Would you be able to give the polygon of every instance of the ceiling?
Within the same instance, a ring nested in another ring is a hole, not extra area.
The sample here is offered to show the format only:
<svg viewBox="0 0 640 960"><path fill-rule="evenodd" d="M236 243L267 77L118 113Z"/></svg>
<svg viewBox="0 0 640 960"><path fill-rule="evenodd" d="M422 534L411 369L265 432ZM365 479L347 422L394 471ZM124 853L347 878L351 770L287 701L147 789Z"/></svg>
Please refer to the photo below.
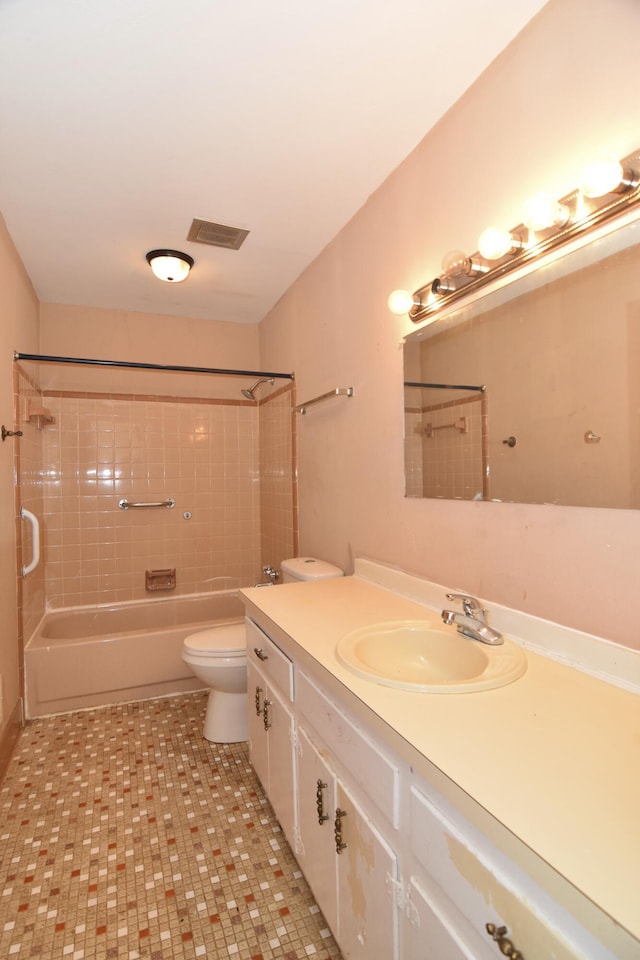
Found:
<svg viewBox="0 0 640 960"><path fill-rule="evenodd" d="M0 0L0 209L40 300L247 323L259 322L287 288L464 91L542 6L546 0L455 0L321 0L99 0ZM197 261L187 282L172 285L153 278L144 253L162 246L187 252ZM239 251L219 249L186 240L194 217L250 230Z"/></svg>

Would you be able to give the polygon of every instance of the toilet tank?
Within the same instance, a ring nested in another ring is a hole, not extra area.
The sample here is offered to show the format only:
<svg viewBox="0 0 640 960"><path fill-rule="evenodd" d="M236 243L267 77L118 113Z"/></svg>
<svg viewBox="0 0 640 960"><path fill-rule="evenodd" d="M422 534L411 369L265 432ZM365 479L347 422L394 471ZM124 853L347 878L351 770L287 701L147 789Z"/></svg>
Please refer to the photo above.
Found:
<svg viewBox="0 0 640 960"><path fill-rule="evenodd" d="M310 557L298 557L285 560L281 562L282 582L286 583L334 578L344 576L344 572L338 567L328 562Z"/></svg>

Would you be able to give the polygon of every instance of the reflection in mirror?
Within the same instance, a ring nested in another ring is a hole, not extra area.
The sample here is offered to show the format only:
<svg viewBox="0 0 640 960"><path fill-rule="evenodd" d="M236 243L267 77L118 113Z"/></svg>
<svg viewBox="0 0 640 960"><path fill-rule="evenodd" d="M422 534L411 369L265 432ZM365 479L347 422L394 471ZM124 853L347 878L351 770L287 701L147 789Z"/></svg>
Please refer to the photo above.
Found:
<svg viewBox="0 0 640 960"><path fill-rule="evenodd" d="M627 225L443 317L408 337L404 347L406 496L627 508L640 508L640 236L640 220Z"/></svg>

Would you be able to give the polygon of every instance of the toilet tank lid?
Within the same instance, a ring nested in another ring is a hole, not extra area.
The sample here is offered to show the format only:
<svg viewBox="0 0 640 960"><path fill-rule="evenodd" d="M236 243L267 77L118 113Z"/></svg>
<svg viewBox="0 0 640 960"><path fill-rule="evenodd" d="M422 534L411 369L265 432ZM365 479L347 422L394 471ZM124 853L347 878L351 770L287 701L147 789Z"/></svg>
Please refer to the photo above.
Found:
<svg viewBox="0 0 640 960"><path fill-rule="evenodd" d="M187 650L199 655L210 653L223 654L227 653L232 654L244 653L246 647L244 622L227 624L199 631L189 635L185 638L183 646Z"/></svg>
<svg viewBox="0 0 640 960"><path fill-rule="evenodd" d="M282 561L281 566L283 573L287 573L297 579L304 580L326 579L329 578L341 577L345 574L340 568L328 562L311 557L297 557Z"/></svg>

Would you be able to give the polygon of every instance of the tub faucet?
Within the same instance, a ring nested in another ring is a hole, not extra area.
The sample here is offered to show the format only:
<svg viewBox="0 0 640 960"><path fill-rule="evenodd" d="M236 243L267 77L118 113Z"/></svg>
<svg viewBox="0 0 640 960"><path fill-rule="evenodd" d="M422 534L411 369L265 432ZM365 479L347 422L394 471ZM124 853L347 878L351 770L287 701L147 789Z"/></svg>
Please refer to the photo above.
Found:
<svg viewBox="0 0 640 960"><path fill-rule="evenodd" d="M458 632L467 637L491 645L500 645L504 642L501 634L491 628L486 621L486 611L477 599L467 595L455 593L447 593L446 598L451 601L461 601L463 613L446 609L442 611L442 619L447 625L456 624Z"/></svg>

